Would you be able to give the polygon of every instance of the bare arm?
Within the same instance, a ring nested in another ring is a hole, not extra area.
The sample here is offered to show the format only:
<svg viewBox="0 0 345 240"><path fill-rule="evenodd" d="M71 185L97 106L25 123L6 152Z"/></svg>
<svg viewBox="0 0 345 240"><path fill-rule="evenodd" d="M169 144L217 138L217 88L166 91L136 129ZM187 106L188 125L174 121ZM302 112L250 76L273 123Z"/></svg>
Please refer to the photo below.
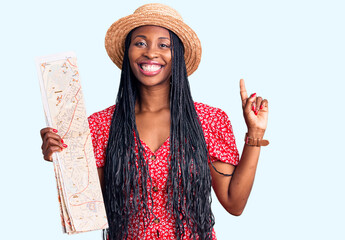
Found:
<svg viewBox="0 0 345 240"><path fill-rule="evenodd" d="M237 216L241 215L245 207L251 191L254 180L255 175L260 152L260 148L245 145L243 149L242 156L240 161L232 177L224 176L218 173L211 167L212 185L216 195L219 201L226 210L233 215ZM218 161L213 163L217 170L223 173L232 173L234 169L233 165Z"/></svg>
<svg viewBox="0 0 345 240"><path fill-rule="evenodd" d="M222 175L218 173L210 166L212 179L212 186L219 201L226 210L230 213L237 216L241 215L245 207L253 185L259 157L260 153L260 147L256 147L245 144L242 153L240 161L232 177ZM244 116L248 129L248 136L255 138L263 138L267 126L268 104L267 100L262 100L262 98L255 95L253 95L248 98L243 79L240 84L242 104ZM213 163L217 170L220 172L229 174L233 172L235 167L232 165L218 161Z"/></svg>

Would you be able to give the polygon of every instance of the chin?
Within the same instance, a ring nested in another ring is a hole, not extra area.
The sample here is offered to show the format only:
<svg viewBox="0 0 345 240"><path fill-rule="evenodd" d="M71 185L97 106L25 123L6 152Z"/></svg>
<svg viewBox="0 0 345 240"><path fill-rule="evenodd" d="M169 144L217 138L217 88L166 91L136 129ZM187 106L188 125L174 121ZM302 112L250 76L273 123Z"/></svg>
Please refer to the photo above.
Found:
<svg viewBox="0 0 345 240"><path fill-rule="evenodd" d="M161 80L157 79L149 79L137 78L139 83L143 86L149 87L160 86L170 86L170 79Z"/></svg>

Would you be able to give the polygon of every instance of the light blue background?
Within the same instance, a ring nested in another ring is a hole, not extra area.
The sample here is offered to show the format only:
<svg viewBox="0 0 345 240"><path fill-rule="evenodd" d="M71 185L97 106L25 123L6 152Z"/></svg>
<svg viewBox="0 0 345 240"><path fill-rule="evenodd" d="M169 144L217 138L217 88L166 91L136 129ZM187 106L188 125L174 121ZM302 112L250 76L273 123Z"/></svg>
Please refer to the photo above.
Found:
<svg viewBox="0 0 345 240"><path fill-rule="evenodd" d="M238 82L240 78L245 78L248 92L256 92L269 100L270 112L266 137L272 143L267 147L263 148L253 189L246 208L241 218L232 216L222 209L214 196L213 208L216 219L216 231L219 240L276 239L344 239L345 201L344 189L345 177L344 138L345 36L344 32L345 8L344 1L308 1L304 0L276 1L263 0L259 1L185 1L159 1L168 4L180 12L186 22L195 30L202 42L203 56L199 68L190 78L194 100L221 108L227 112L232 122L239 150L243 148L243 138L246 130L241 110ZM1 4L0 13L1 125L1 200L1 239L101 239L101 232L85 233L73 236L62 235L53 166L42 159L39 131L45 124L34 57L52 54L73 50L77 53L88 115L114 104L120 73L108 57L104 48L104 36L109 26L119 18L132 13L137 7L148 1L37 1L12 0Z"/></svg>

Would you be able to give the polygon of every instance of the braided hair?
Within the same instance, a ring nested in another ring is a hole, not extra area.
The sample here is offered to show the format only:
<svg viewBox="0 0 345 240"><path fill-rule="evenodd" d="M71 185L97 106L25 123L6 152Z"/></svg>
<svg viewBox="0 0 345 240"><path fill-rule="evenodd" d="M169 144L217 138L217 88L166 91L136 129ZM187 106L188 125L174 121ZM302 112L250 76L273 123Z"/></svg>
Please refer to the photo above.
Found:
<svg viewBox="0 0 345 240"><path fill-rule="evenodd" d="M184 48L182 42L173 32L169 31L172 46L171 50L172 58L172 68L170 94L170 112L171 116L170 137L170 151L168 159L167 202L166 208L168 212L175 220L175 234L177 239L183 239L186 231L185 224L191 232L190 238L197 239L212 239L212 230L214 223L214 218L211 208L211 178L208 163L209 156L202 128L192 98L184 58ZM152 198L151 193L147 191L147 184L152 184L144 149L141 143L135 121L135 102L139 96L138 81L131 70L128 55L132 31L127 36L125 43L125 49L119 89L110 128L108 143L106 151L106 160L104 172L105 185L104 198L107 213L109 228L104 233L104 238L111 240L118 240L127 239L129 223L141 212L144 217L140 219L146 228L150 223L150 211L153 207L153 200L150 207L148 199ZM132 228L138 232L140 228Z"/></svg>

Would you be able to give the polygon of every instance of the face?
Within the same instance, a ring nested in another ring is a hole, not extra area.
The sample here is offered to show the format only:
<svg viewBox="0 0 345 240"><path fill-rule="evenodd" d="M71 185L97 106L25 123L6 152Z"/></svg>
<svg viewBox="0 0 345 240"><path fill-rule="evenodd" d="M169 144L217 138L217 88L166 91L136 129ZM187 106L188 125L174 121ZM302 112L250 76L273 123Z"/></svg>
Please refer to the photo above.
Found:
<svg viewBox="0 0 345 240"><path fill-rule="evenodd" d="M167 29L156 26L143 26L134 30L131 37L131 42L128 54L131 68L134 74L141 84L145 86L155 86L165 84L170 84L171 70L172 59L171 52L171 44L169 32Z"/></svg>

